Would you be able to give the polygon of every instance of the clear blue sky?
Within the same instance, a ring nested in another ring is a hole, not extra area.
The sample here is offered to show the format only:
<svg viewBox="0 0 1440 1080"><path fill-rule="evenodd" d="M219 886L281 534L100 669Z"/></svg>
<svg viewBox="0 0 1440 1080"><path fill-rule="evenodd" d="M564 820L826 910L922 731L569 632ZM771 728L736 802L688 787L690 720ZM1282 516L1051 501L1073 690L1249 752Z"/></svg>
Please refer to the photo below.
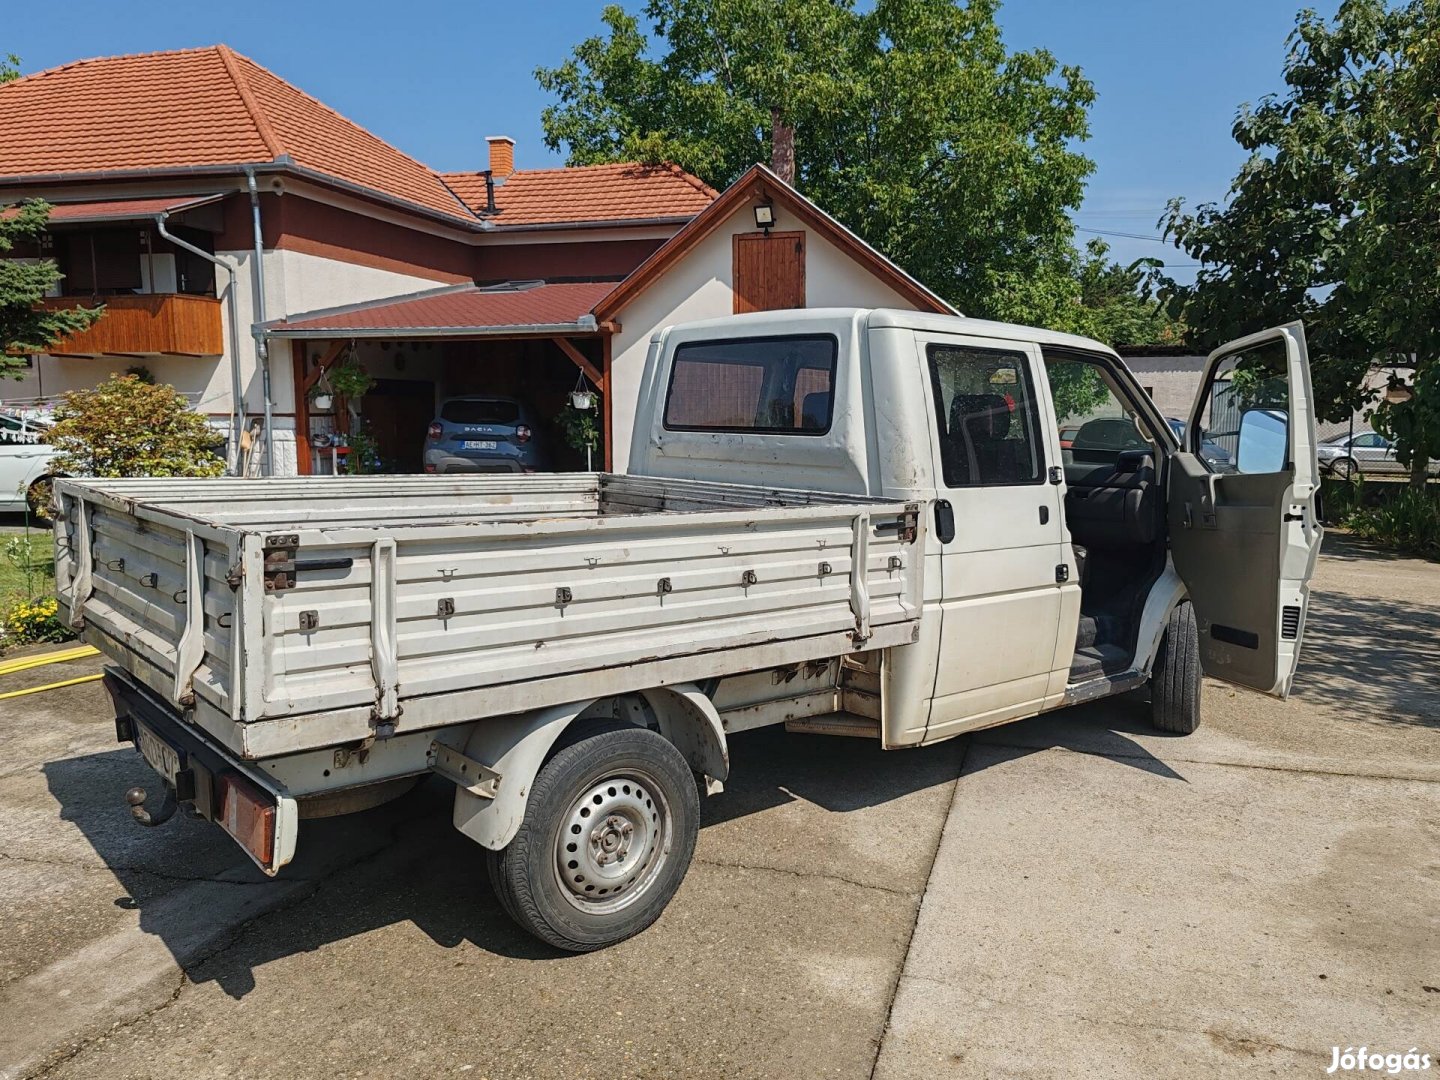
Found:
<svg viewBox="0 0 1440 1080"><path fill-rule="evenodd" d="M530 0L526 2L411 0L399 5L364 0L254 0L241 6L150 0L142 4L69 0L63 4L34 6L24 20L9 20L0 33L0 52L18 53L27 72L85 57L227 42L434 168L483 168L486 134L512 134L521 168L559 163L541 144L539 113L546 100L531 76L535 67L560 62L575 42L597 31L601 0ZM1000 14L1011 48L1047 47L1064 63L1078 64L1097 87L1090 140L1083 149L1098 165L1076 223L1083 229L1150 234L1167 198L1180 194L1192 202L1221 198L1243 157L1228 134L1237 106L1278 88L1285 40L1301 0L1211 0L1205 4L1167 0L1008 0ZM1122 237L1107 237L1119 258L1162 254L1170 264L1186 261L1173 247Z"/></svg>

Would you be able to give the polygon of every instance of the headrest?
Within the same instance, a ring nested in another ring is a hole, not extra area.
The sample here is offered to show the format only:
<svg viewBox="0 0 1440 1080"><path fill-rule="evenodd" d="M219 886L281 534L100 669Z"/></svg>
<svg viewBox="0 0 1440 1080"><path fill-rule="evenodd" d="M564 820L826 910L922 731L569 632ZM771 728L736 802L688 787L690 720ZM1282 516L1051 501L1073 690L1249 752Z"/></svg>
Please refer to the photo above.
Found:
<svg viewBox="0 0 1440 1080"><path fill-rule="evenodd" d="M996 440L1005 438L1009 430L1011 415L1009 405L1003 396L996 394L957 394L952 403L950 424L951 432L956 432L963 425L972 438Z"/></svg>
<svg viewBox="0 0 1440 1080"><path fill-rule="evenodd" d="M805 395L801 400L801 412L800 425L801 429L821 429L827 426L830 398L830 391L817 391Z"/></svg>

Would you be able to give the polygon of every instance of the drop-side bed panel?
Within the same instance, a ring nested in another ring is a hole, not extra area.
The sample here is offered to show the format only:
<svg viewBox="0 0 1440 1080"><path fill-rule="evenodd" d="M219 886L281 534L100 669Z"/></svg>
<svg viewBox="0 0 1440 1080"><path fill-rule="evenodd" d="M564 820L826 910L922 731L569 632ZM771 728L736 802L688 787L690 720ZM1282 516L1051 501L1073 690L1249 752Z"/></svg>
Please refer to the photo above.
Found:
<svg viewBox="0 0 1440 1080"><path fill-rule="evenodd" d="M405 712L455 723L475 719L441 700L458 695L509 711L555 695L539 684L563 679L574 700L574 676L593 672L609 694L665 681L681 670L723 674L764 656L786 662L907 641L922 607L917 508L895 501L698 482L580 474L537 477L60 481L58 587L68 616L85 622L86 637L156 691L194 707L194 719L235 749L254 742L224 726L284 720L290 750L327 744L336 729L317 718L343 716L349 737L358 712L381 731L412 726ZM187 596L186 580L200 584L195 602ZM494 693L504 687L528 688L528 694Z"/></svg>

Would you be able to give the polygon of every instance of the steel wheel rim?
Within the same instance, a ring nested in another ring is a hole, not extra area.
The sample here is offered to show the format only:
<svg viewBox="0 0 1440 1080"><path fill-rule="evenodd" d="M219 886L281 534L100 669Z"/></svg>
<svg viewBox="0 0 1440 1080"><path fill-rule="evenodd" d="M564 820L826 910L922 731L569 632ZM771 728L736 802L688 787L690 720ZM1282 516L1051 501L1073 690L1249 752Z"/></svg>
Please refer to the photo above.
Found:
<svg viewBox="0 0 1440 1080"><path fill-rule="evenodd" d="M670 851L672 831L669 804L654 778L639 769L605 778L588 786L561 818L555 841L554 869L563 896L576 908L592 916L613 913L636 903L658 878Z"/></svg>

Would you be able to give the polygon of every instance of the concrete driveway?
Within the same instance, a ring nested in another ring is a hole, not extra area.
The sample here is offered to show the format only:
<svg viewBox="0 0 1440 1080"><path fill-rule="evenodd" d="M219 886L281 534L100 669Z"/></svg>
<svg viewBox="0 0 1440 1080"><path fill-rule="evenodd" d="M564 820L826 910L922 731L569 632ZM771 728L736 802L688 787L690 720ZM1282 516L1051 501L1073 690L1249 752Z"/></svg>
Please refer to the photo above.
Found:
<svg viewBox="0 0 1440 1080"><path fill-rule="evenodd" d="M297 863L271 883L213 827L183 819L149 832L128 821L122 791L150 778L135 752L115 746L108 707L95 683L0 703L0 1077L387 1076L552 1077L961 1077L1322 1075L1335 1047L1440 1051L1440 566L1376 555L1333 537L1321 559L1298 693L1286 704L1208 684L1202 732L1184 739L1151 734L1144 701L1132 696L993 730L932 749L884 754L862 741L757 731L733 739L734 778L725 795L710 799L694 868L664 919L637 939L590 957L558 956L511 927L490 895L478 852L449 827L449 791L434 781L392 805L349 818L307 823ZM93 659L7 676L1 691L97 669Z"/></svg>

